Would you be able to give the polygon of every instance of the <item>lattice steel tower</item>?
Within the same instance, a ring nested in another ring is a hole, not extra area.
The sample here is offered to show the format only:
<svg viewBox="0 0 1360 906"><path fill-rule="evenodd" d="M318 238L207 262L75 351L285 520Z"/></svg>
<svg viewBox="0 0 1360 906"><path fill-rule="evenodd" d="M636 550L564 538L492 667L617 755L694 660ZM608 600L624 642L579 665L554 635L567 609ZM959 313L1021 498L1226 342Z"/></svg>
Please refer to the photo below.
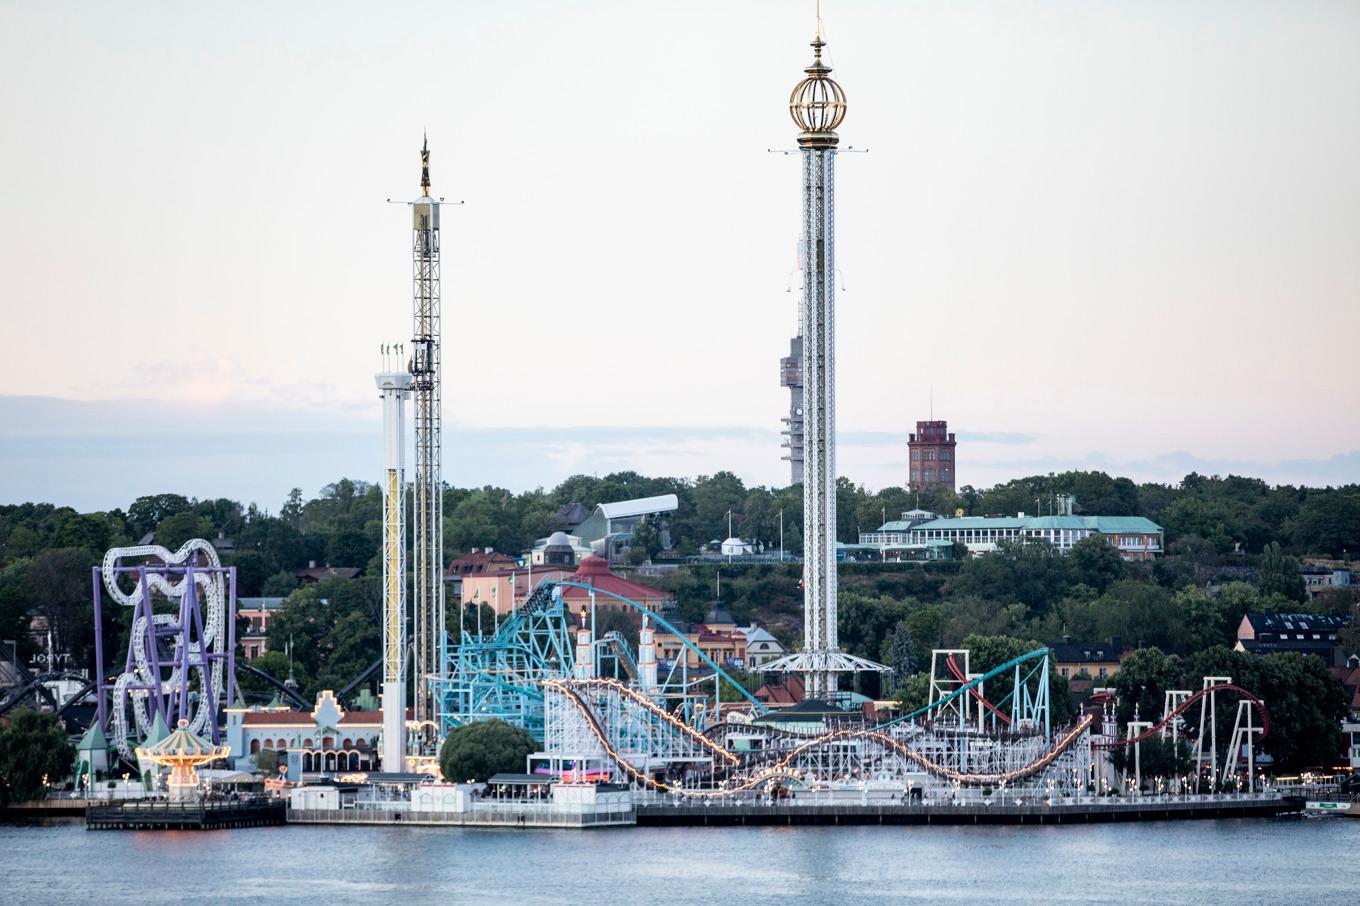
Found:
<svg viewBox="0 0 1360 906"><path fill-rule="evenodd" d="M789 97L790 114L801 131L798 137L802 160L804 272L802 314L802 367L804 431L804 650L767 665L764 669L804 673L807 698L824 698L837 691L836 673L886 670L880 665L841 652L838 647L837 611L835 415L834 222L834 166L839 138L835 130L845 118L846 106L844 91L830 76L831 69L821 57L825 46L819 23L812 45L815 58Z"/></svg>
<svg viewBox="0 0 1360 906"><path fill-rule="evenodd" d="M443 593L441 431L440 201L430 195L430 156L427 139L421 148L421 196L413 202L413 339L409 369L413 379L415 456L413 490L413 533L414 715L419 727L416 736L423 753L435 744L435 704L430 681L442 668L446 626Z"/></svg>
<svg viewBox="0 0 1360 906"><path fill-rule="evenodd" d="M384 772L405 772L406 662L408 652L406 619L405 445L405 403L413 381L410 374L391 371L391 359L384 351L384 370L375 377L383 402L383 427L384 439L382 576L383 602L383 676L381 694L383 715L382 764Z"/></svg>

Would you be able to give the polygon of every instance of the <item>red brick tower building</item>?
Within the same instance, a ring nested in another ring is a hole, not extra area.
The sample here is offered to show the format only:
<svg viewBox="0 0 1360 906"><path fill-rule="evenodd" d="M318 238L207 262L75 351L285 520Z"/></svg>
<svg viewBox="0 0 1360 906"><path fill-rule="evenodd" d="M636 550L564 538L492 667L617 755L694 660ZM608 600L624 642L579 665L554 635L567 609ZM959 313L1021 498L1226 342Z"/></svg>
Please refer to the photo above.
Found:
<svg viewBox="0 0 1360 906"><path fill-rule="evenodd" d="M947 431L947 422L942 419L916 422L916 432L909 435L909 487L914 490L922 490L930 488L947 488L951 491L955 490L956 472L955 450L956 446L955 435Z"/></svg>

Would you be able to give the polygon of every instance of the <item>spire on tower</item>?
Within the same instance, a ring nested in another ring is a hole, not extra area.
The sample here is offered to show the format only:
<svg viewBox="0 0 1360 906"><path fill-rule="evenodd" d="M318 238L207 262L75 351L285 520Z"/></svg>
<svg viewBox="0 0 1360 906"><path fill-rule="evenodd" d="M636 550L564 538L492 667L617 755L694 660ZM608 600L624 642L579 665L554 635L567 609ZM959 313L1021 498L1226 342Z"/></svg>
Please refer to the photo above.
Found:
<svg viewBox="0 0 1360 906"><path fill-rule="evenodd" d="M428 138L427 133L423 133L423 143L421 151L421 161L422 165L421 186L423 195L428 197L430 186L430 178L429 169L430 153L428 147Z"/></svg>
<svg viewBox="0 0 1360 906"><path fill-rule="evenodd" d="M811 44L814 51L814 61L804 69L806 77L796 85L791 94L789 104L790 114L801 132L797 140L802 147L833 147L839 142L835 130L843 121L846 110L846 97L839 84L830 78L831 68L822 58L822 50L826 45L821 33L819 15L817 32Z"/></svg>

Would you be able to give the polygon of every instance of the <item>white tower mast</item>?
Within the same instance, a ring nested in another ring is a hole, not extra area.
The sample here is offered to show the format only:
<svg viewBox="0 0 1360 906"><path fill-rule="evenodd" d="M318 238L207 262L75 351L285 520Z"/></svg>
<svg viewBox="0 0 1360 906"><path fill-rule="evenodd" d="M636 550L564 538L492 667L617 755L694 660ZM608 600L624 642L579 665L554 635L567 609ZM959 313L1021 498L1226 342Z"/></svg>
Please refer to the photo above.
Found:
<svg viewBox="0 0 1360 906"><path fill-rule="evenodd" d="M414 577L415 718L420 728L420 750L429 755L436 739L432 729L437 716L430 681L442 668L445 637L442 535L441 420L440 201L430 195L429 152L427 139L421 149L421 196L413 202L413 327L412 354L409 366L414 388L415 450L413 559Z"/></svg>
<svg viewBox="0 0 1360 906"><path fill-rule="evenodd" d="M383 681L381 693L383 714L382 763L384 772L403 772L406 749L405 732L406 702L405 686L406 636L405 506L404 442L405 438L405 403L413 381L411 374L393 372L386 368L375 378L383 403L384 458L383 499Z"/></svg>
<svg viewBox="0 0 1360 906"><path fill-rule="evenodd" d="M790 114L801 131L798 137L802 160L804 276L802 314L802 361L804 428L804 650L767 665L764 669L804 673L806 698L824 698L837 691L836 673L888 670L881 665L839 651L837 627L836 469L835 456L834 166L838 137L836 130L847 112L844 91L830 76L831 68L822 60L823 41L820 20L813 43L814 59L790 96Z"/></svg>

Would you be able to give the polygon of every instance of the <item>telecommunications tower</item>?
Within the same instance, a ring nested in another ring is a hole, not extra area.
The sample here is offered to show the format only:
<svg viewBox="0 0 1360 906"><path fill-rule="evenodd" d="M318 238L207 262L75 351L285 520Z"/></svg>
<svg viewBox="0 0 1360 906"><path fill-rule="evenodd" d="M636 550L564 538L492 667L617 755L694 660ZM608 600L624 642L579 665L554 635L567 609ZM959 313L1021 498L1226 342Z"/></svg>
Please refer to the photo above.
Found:
<svg viewBox="0 0 1360 906"><path fill-rule="evenodd" d="M383 717L382 766L386 772L404 772L406 748L406 646L405 491L405 406L413 381L411 374L392 371L385 356L383 372L375 376L383 403L384 459L383 494L383 585L383 679L381 692Z"/></svg>
<svg viewBox="0 0 1360 906"><path fill-rule="evenodd" d="M431 196L428 139L421 148L421 196L411 203L413 215L413 339L409 365L414 397L415 474L413 484L414 644L415 700L414 715L418 726L421 752L435 744L433 729L436 716L430 681L442 667L445 636L442 536L441 423L440 199Z"/></svg>
<svg viewBox="0 0 1360 906"><path fill-rule="evenodd" d="M791 95L788 109L800 132L798 139L802 163L802 190L804 277L803 283L802 326L804 561L804 645L801 651L766 665L764 669L805 674L805 697L823 699L837 692L837 673L888 670L883 666L839 651L837 631L837 610L834 310L834 166L839 138L836 132L846 113L845 93L830 76L831 69L822 58L824 42L819 18L812 46L815 57Z"/></svg>

